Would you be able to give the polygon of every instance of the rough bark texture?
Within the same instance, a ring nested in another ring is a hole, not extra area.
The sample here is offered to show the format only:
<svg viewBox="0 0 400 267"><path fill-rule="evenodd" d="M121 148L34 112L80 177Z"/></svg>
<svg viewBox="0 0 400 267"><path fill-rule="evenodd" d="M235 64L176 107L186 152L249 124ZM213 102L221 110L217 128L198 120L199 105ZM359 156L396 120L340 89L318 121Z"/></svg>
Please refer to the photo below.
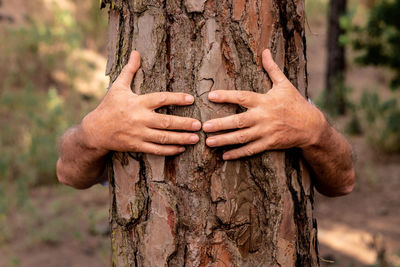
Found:
<svg viewBox="0 0 400 267"><path fill-rule="evenodd" d="M337 110L339 114L345 114L346 110L346 105L345 92L339 88L344 86L343 85L345 77L346 66L345 57L345 47L339 43L339 39L345 32L340 26L339 18L345 14L347 5L347 0L330 0L329 9L327 44L327 50L328 54L327 61L327 67L326 78L325 80L327 93L326 94L326 102L329 110Z"/></svg>
<svg viewBox="0 0 400 267"><path fill-rule="evenodd" d="M112 245L114 266L318 266L316 222L313 218L313 189L309 174L298 150L265 153L242 160L225 162L221 160L222 149L210 149L205 146L205 134L200 131L201 141L178 157L166 157L129 153L115 153L110 164L110 178ZM296 87L306 96L307 82L304 25L304 1L264 0L131 0L107 1L110 5L109 22L109 57L107 71L113 81L127 60L131 49L137 49L142 55L142 67L136 75L133 85L133 91L138 94L160 91L186 92L195 96L195 104L190 107L172 107L159 110L164 113L193 117L202 121L243 111L240 107L229 105L217 105L208 101L207 93L215 89L249 90L261 93L267 92L272 85L261 65L261 53L264 48L270 47L277 62Z"/></svg>

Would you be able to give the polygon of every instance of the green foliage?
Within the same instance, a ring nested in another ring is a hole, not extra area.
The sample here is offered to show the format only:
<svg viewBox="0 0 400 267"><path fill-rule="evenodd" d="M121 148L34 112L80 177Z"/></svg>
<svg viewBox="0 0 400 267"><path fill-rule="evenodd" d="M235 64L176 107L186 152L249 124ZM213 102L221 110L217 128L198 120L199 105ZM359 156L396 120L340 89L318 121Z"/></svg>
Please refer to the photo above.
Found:
<svg viewBox="0 0 400 267"><path fill-rule="evenodd" d="M12 211L32 208L29 198L29 188L36 185L56 183L57 140L66 129L76 123L96 104L97 100L77 92L72 82L79 78L83 80L88 79L88 73L93 64L84 58L78 58L79 64L70 59L77 51L87 49L86 43L95 43L101 39L105 44L104 31L97 29L106 23L106 19L99 13L96 0L85 2L85 9L80 9L82 19L86 23L81 23L80 18L70 10L61 8L55 4L42 16L31 15L23 24L0 24L0 33L6 42L0 42L0 124L2 125L0 133L0 149L1 153L0 162L0 244L9 238L7 227L5 222L7 214ZM89 34L98 30L98 36ZM59 80L58 76L64 77Z"/></svg>
<svg viewBox="0 0 400 267"><path fill-rule="evenodd" d="M346 14L342 15L339 19L339 24L341 28L345 31L345 34L342 34L339 38L339 43L343 46L349 45L352 41L350 32L351 33L354 29L354 23L353 21L356 14L357 8L352 6L351 6L347 8Z"/></svg>
<svg viewBox="0 0 400 267"><path fill-rule="evenodd" d="M394 70L395 75L391 83L391 88L396 88L400 87L400 21L400 0L383 0L376 2L375 6L371 9L368 20L365 26L354 26L352 30L356 37L353 41L353 45L354 49L362 52L362 54L357 60L359 63L367 65L384 66Z"/></svg>
<svg viewBox="0 0 400 267"><path fill-rule="evenodd" d="M360 107L363 113L367 128L366 131L368 139L372 145L388 153L396 153L400 152L400 110L398 106L397 99L393 98L385 101L381 100L379 96L376 92L371 92L365 91L362 96L360 104Z"/></svg>
<svg viewBox="0 0 400 267"><path fill-rule="evenodd" d="M4 34L7 38L7 42L2 42L0 45L1 57L0 66L6 87L25 87L27 83L35 87L35 89L46 86L55 82L52 75L56 69L73 75L73 68L67 68L65 62L69 54L74 50L81 46L82 35L73 16L69 11L61 9L54 5L54 19L47 21L32 17L28 19L26 24L18 26L10 25L5 27Z"/></svg>
<svg viewBox="0 0 400 267"><path fill-rule="evenodd" d="M8 166L8 169L2 169L1 175L8 180L14 178L23 180L30 184L49 182L55 179L55 164L57 157L57 153L56 149L57 138L66 128L71 119L68 119L68 114L64 115L64 103L54 88L47 92L35 93L31 87L27 87L25 90L21 91L4 90L0 102L0 117L4 120L2 124L7 126L1 134L2 135L0 146L4 156L0 160L0 166Z"/></svg>
<svg viewBox="0 0 400 267"><path fill-rule="evenodd" d="M344 114L348 109L352 109L353 105L348 96L352 93L352 89L346 85L340 77L338 77L337 81L333 83L332 91L323 90L321 94L318 98L316 102L317 106L327 112L330 116L335 117L339 116L340 114Z"/></svg>
<svg viewBox="0 0 400 267"><path fill-rule="evenodd" d="M361 135L363 132L360 120L356 112L352 111L350 119L345 128L345 131L347 134L356 136L357 135Z"/></svg>
<svg viewBox="0 0 400 267"><path fill-rule="evenodd" d="M317 16L326 16L328 11L328 8L327 1L315 0L311 0L313 1L305 1L305 5L307 17L309 19L313 19Z"/></svg>
<svg viewBox="0 0 400 267"><path fill-rule="evenodd" d="M0 44L0 152L0 249L7 248L15 233L21 231L21 223L25 236L25 245L35 246L39 243L56 244L61 241L60 237L67 231L81 239L82 234L77 232L75 219L67 220L59 216L71 202L66 203L64 207L58 208L54 206L49 214L43 214L47 209L39 207L32 195L32 186L57 183L56 172L56 163L58 156L57 147L58 139L67 128L79 122L83 116L97 104L98 100L89 93L79 91L78 82L82 86L88 80L92 79L93 68L105 65L94 56L104 52L107 40L105 35L107 20L99 11L98 0L82 1L70 0L80 6L75 9L62 8L56 5L36 7L43 12L37 16L34 10L22 24L0 24L0 35L3 40ZM105 91L105 88L98 83L91 83L93 91ZM10 266L19 266L19 258L10 258ZM42 222L46 216L54 218L49 222ZM74 210L79 216L83 217L75 207ZM72 214L71 218L78 218L77 214Z"/></svg>

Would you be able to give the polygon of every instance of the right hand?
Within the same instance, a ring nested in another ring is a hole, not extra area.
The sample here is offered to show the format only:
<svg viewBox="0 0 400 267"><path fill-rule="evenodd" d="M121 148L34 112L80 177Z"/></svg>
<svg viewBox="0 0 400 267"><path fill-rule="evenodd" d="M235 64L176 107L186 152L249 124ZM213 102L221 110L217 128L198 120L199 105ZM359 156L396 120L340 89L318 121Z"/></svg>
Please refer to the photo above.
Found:
<svg viewBox="0 0 400 267"><path fill-rule="evenodd" d="M201 129L201 123L195 119L156 113L154 109L169 105L189 105L193 104L194 100L193 96L183 93L161 92L144 95L137 95L132 92L130 87L133 78L140 66L140 54L134 50L131 54L128 64L123 68L118 78L113 84L102 101L97 108L88 114L82 121L81 125L85 144L90 148L98 150L105 155L110 151L118 151L141 152L158 155L175 155L184 151L184 145L196 144L199 140L198 135L193 133L170 131L170 130L193 131L197 131Z"/></svg>

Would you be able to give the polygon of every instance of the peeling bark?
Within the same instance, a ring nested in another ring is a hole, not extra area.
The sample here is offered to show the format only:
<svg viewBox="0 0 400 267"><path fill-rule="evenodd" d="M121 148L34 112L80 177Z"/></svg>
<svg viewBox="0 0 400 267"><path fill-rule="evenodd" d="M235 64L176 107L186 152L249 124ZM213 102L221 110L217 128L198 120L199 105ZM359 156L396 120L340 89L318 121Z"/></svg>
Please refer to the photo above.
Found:
<svg viewBox="0 0 400 267"><path fill-rule="evenodd" d="M109 171L111 204L110 221L112 232L113 266L319 266L316 242L316 222L313 218L313 189L308 171L297 148L281 152L270 152L237 161L224 162L221 158L223 149L211 149L205 146L206 133L200 132L201 141L178 157L161 157L143 154L114 153ZM304 22L304 1L300 0L134 0L107 0L110 5L109 22L109 53L107 72L113 82L127 61L130 50L136 49L142 54L142 66L135 78L132 90L139 94L160 91L185 92L195 96L195 104L190 107L175 107L163 108L159 112L196 118L203 121L242 112L242 108L232 105L213 104L207 100L207 93L216 89L247 90L262 93L267 92L272 85L261 65L261 53L264 48L270 48L278 64L296 87L306 96L307 86Z"/></svg>

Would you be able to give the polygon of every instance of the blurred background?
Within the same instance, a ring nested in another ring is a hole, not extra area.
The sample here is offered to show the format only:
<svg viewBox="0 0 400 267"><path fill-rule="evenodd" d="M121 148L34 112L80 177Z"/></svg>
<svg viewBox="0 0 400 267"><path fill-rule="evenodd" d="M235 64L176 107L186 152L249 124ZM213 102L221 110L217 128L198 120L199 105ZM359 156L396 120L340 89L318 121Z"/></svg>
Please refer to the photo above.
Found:
<svg viewBox="0 0 400 267"><path fill-rule="evenodd" d="M100 185L81 192L58 184L55 171L57 156L57 139L67 128L80 122L84 114L94 108L106 91L108 79L104 76L107 52L107 12L99 10L99 0L0 0L0 247L0 266L109 266L111 252L108 228L108 190ZM347 136L355 149L357 180L354 192L348 196L332 199L317 194L315 209L319 228L321 266L400 266L400 103L400 0L306 0L309 88L312 100L325 111L333 125Z"/></svg>

